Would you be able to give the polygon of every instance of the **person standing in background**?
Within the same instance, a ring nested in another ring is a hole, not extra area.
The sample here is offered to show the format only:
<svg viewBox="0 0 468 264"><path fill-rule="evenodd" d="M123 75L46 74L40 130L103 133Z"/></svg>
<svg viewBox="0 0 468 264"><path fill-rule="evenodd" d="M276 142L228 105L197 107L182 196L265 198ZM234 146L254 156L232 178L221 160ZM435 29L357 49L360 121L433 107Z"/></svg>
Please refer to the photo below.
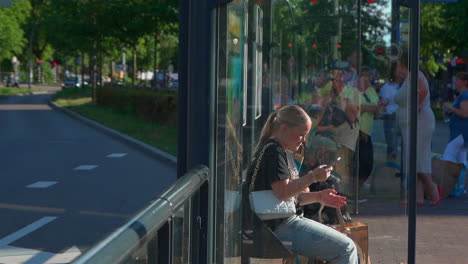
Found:
<svg viewBox="0 0 468 264"><path fill-rule="evenodd" d="M374 158L372 138L371 137L374 118L379 109L378 103L379 99L378 95L375 89L372 85L373 75L372 70L368 67L362 67L358 82L358 86L360 94L361 109L360 112L360 127L358 145L359 143L359 171L358 178L360 187L365 182L372 172L374 164Z"/></svg>
<svg viewBox="0 0 468 264"><path fill-rule="evenodd" d="M396 64L391 64L390 70L387 82L381 87L379 92L380 104L383 108L382 116L384 129L384 134L387 145L387 159L394 160L396 159L397 153L398 130L396 118L396 113L398 106L395 102L394 97L398 91L399 85L395 80L395 74Z"/></svg>
<svg viewBox="0 0 468 264"><path fill-rule="evenodd" d="M424 206L424 195L427 191L427 196L431 198L431 206L437 206L440 204L440 197L437 186L432 180L432 153L431 149L432 135L435 128L435 118L432 110L430 106L430 93L427 79L421 71L418 70L418 96L417 135L417 154L416 167L417 177L416 202L418 206ZM402 84L395 96L395 101L399 107L397 110L397 118L401 131L404 146L407 146L409 138L409 126L408 115L410 104L408 100L410 88L409 82L410 70L408 66L409 60L408 52L403 52L397 63L396 73L397 79L402 81ZM401 203L406 204L407 200ZM404 152L406 154L415 154ZM404 167L407 168L406 163ZM402 159L405 161L408 159Z"/></svg>
<svg viewBox="0 0 468 264"><path fill-rule="evenodd" d="M460 94L456 99L453 105L449 103L444 103L443 107L451 111L450 124L449 122L450 134L450 140L445 149L442 159L467 165L466 159L466 155L468 148L468 72L459 72L456 76L456 87Z"/></svg>

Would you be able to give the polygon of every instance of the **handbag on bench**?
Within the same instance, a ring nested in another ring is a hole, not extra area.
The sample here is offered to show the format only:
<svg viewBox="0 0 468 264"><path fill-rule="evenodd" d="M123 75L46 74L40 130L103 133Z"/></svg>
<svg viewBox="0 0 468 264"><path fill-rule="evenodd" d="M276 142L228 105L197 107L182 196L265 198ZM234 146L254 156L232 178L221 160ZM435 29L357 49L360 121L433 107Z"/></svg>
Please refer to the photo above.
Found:
<svg viewBox="0 0 468 264"><path fill-rule="evenodd" d="M296 214L296 206L294 196L285 201L278 199L275 195L272 190L253 191L256 177L260 168L261 160L268 146L272 145L273 143L265 145L259 154L254 172L252 176L251 182L249 188L249 197L251 209L255 212L260 219L265 220L279 219L283 218L287 218Z"/></svg>

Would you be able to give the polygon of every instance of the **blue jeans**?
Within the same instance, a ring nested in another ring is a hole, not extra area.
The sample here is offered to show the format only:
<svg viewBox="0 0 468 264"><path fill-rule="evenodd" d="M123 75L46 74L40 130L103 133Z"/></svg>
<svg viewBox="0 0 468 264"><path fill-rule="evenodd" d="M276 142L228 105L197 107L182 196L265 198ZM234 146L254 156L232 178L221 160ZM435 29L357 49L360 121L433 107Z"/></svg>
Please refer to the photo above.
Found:
<svg viewBox="0 0 468 264"><path fill-rule="evenodd" d="M287 248L301 255L309 257L315 257L321 260L329 261L338 264L358 264L358 259L357 250L355 244L351 239L339 232L327 226L301 216L295 216L290 218L276 228L274 232L276 236L280 239Z"/></svg>

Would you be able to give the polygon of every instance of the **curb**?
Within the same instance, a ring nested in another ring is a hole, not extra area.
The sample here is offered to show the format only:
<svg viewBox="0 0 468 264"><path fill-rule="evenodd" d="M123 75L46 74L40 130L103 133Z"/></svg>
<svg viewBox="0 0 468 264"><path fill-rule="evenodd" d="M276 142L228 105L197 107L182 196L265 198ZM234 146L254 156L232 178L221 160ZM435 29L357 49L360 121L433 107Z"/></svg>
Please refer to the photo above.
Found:
<svg viewBox="0 0 468 264"><path fill-rule="evenodd" d="M168 165L173 167L177 170L177 158L172 155L149 145L126 135L115 130L102 125L99 123L83 116L64 107L60 106L56 104L50 99L48 103L51 107L62 112L79 121L103 133L108 136L121 142L132 148L137 150L157 160L162 161Z"/></svg>

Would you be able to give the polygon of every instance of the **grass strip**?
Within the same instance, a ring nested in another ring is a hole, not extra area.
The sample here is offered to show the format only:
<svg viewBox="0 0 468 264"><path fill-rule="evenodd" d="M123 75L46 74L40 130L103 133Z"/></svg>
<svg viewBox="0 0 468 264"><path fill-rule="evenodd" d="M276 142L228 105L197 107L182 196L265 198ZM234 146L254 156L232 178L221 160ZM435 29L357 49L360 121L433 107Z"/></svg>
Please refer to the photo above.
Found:
<svg viewBox="0 0 468 264"><path fill-rule="evenodd" d="M6 87L8 88L0 88L0 96L7 96L16 95L25 94L31 92L32 90L31 90L27 88L12 88ZM38 91L40 90L35 89L34 91Z"/></svg>
<svg viewBox="0 0 468 264"><path fill-rule="evenodd" d="M97 105L92 102L90 89L85 88L79 89L66 89L57 93L53 96L53 100L59 105L67 108L99 123L143 142L173 155L177 155L177 129L171 126L142 120L138 118L135 114L130 111L117 108L118 107Z"/></svg>

